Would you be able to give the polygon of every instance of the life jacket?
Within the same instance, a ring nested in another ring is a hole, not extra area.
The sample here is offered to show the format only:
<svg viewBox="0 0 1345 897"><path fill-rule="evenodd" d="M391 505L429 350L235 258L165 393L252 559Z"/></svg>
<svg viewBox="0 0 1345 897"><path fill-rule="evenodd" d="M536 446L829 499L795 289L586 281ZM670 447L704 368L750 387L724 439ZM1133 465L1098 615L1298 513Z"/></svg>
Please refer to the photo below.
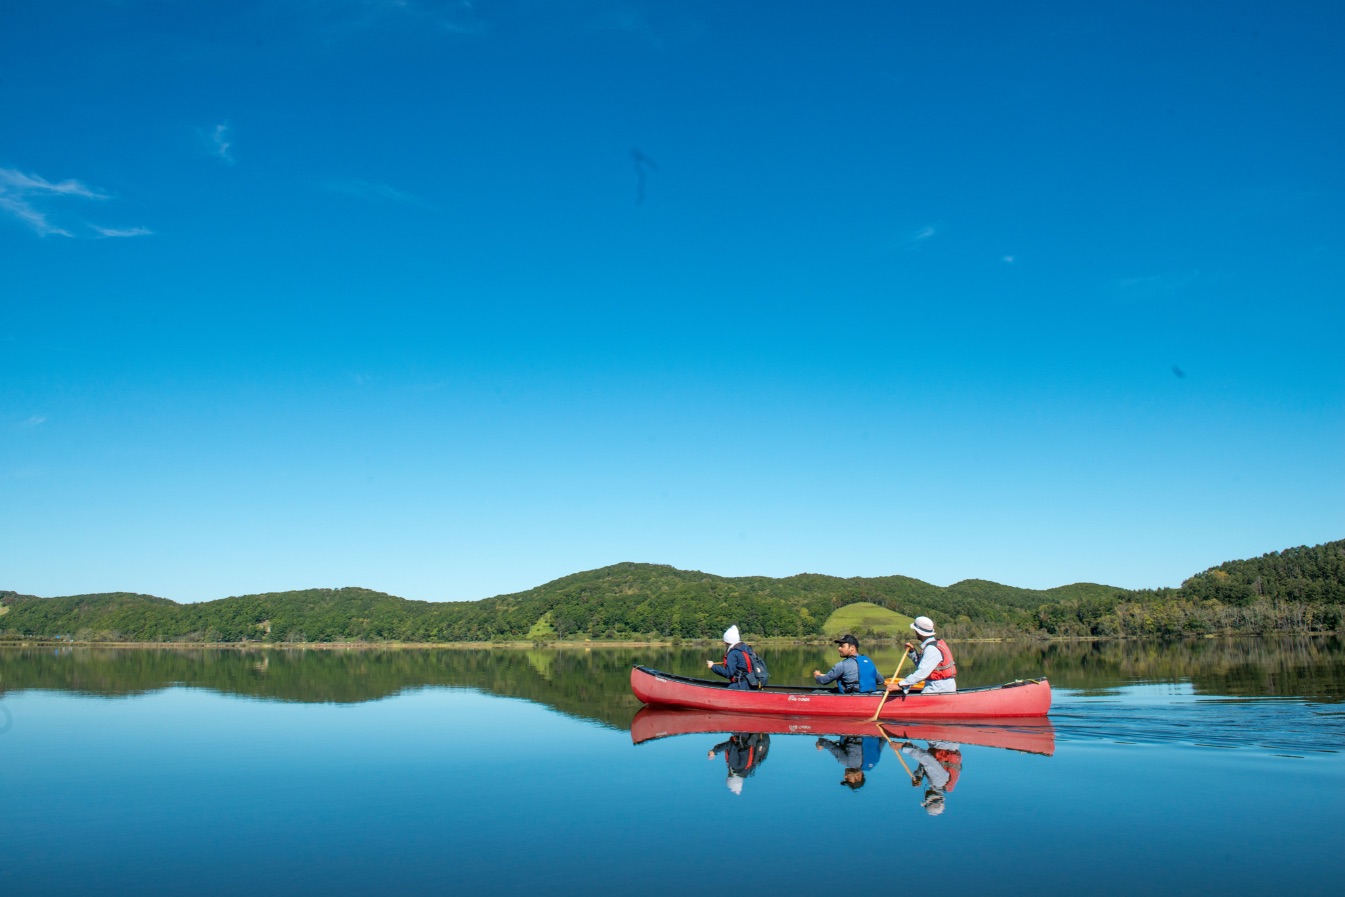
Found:
<svg viewBox="0 0 1345 897"><path fill-rule="evenodd" d="M942 656L942 660L928 676L928 682L956 678L956 668L953 654L943 639L931 637L922 642L922 654L931 642L938 648Z"/></svg>
<svg viewBox="0 0 1345 897"><path fill-rule="evenodd" d="M885 684L885 680L871 659L862 654L854 656L858 666L858 693L867 693L881 689Z"/></svg>
<svg viewBox="0 0 1345 897"><path fill-rule="evenodd" d="M866 735L863 739L863 755L864 761L863 770L867 772L873 769L881 758L887 745L886 740Z"/></svg>
<svg viewBox="0 0 1345 897"><path fill-rule="evenodd" d="M960 751L943 748L932 748L930 753L949 774L949 778L943 790L950 792L955 788L962 766L962 755Z"/></svg>

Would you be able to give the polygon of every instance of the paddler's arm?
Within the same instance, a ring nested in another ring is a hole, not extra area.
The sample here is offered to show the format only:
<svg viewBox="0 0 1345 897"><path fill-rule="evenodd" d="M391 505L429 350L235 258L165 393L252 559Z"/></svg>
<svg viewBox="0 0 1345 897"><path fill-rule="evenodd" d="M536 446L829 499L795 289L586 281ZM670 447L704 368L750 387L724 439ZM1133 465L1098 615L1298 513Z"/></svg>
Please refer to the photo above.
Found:
<svg viewBox="0 0 1345 897"><path fill-rule="evenodd" d="M844 669L844 661L840 661L826 673L821 673L814 669L814 679L817 684L824 685L830 684L838 679L842 676Z"/></svg>
<svg viewBox="0 0 1345 897"><path fill-rule="evenodd" d="M900 680L899 687L907 688L916 683L926 679L931 672L942 662L942 654L936 646L930 645L921 656L919 665L912 673Z"/></svg>

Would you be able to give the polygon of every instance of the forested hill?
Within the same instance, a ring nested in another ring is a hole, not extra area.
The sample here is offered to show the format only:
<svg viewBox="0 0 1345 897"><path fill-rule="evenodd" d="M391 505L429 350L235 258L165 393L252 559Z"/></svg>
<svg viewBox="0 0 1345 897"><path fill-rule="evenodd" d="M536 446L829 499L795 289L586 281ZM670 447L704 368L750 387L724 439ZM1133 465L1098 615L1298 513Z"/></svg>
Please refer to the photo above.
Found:
<svg viewBox="0 0 1345 897"><path fill-rule="evenodd" d="M445 642L510 640L677 638L716 638L729 622L755 637L806 637L819 635L826 618L837 608L863 600L903 613L932 615L946 634L1156 635L1248 631L1314 631L1339 629L1345 596L1345 540L1227 563L1189 578L1180 588L1134 591L1093 584L1076 584L1043 591L1022 589L979 580L966 580L945 588L902 576L842 579L810 573L785 578L717 576L658 565L627 563L571 575L527 591L473 602L417 602L362 588L320 589L232 597L186 605L151 596L123 593L44 598L0 591L0 639L65 638L81 641L196 642Z"/></svg>
<svg viewBox="0 0 1345 897"><path fill-rule="evenodd" d="M972 580L943 589L905 576L842 579L809 573L782 579L763 577L729 578L657 565L626 563L568 576L524 592L470 602L428 602L408 600L361 588L322 589L240 596L194 604L179 604L158 597L121 593L44 598L0 592L8 613L0 619L0 633L9 637L62 636L80 641L307 642L372 641L440 642L584 638L716 638L731 621L755 636L803 637L821 634L822 625L835 608L861 601L982 625L1010 627L1029 618L1042 604L1063 600L1105 600L1118 590L1086 583L1042 592Z"/></svg>

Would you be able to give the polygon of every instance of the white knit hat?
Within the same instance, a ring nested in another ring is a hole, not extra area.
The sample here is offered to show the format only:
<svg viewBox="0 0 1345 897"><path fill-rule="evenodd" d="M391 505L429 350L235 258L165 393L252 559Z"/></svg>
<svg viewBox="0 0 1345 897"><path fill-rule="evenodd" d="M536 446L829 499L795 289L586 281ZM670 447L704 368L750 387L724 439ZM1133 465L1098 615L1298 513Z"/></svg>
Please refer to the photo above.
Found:
<svg viewBox="0 0 1345 897"><path fill-rule="evenodd" d="M743 778L731 773L727 776L726 783L727 788L735 795L741 795L743 788Z"/></svg>
<svg viewBox="0 0 1345 897"><path fill-rule="evenodd" d="M741 641L739 630L736 625L731 625L724 633L722 637L724 642L730 647Z"/></svg>

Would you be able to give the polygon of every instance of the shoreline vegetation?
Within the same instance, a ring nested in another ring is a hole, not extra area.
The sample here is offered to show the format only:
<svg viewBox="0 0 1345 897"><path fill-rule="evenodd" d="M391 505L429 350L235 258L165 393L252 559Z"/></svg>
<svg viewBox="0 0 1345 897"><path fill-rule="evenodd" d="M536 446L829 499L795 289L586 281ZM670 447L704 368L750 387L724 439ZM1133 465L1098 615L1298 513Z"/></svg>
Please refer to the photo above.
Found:
<svg viewBox="0 0 1345 897"><path fill-rule="evenodd" d="M362 648L581 647L714 646L725 625L736 623L749 641L801 645L826 642L844 630L869 640L906 639L911 616L932 615L944 637L961 641L1080 640L1339 632L1345 622L1345 539L1225 563L1188 578L1179 588L1131 590L1086 582L1037 591L972 579L941 588L909 577L840 578L808 573L790 577L723 577L661 565L626 563L568 576L527 591L474 601L416 602L364 588L319 589L240 596L186 605L150 595L111 593L46 598L0 591L0 644L93 645L108 647Z"/></svg>
<svg viewBox="0 0 1345 897"><path fill-rule="evenodd" d="M493 645L483 651L456 644L443 651L416 644L403 649L372 645L210 645L90 646L0 645L0 700L34 690L102 697L141 696L176 688L205 689L221 694L302 703L355 703L386 698L423 688L469 688L488 694L526 699L619 729L627 728L640 704L629 688L630 669L636 663L675 673L705 675L704 660L719 657L723 645L706 640L697 645L670 646L596 644L547 647ZM1197 693L1254 697L1291 695L1340 705L1345 662L1345 639L1336 634L1174 639L1058 639L968 643L958 646L959 683L964 688L1046 677L1054 688L1100 690L1138 682L1190 682ZM761 646L770 663L773 683L807 683L812 669L836 654L832 644L788 645L778 642ZM903 654L899 642L865 644L865 651L883 671L895 670Z"/></svg>
<svg viewBox="0 0 1345 897"><path fill-rule="evenodd" d="M558 641L420 642L366 641L294 642L251 641L225 642L183 641L114 641L0 637L0 647L45 648L87 648L121 650L214 650L244 652L257 651L340 651L525 650L541 648L563 651L652 648L665 649L709 649L722 652L723 643L719 638L621 640L593 639ZM958 644L1042 644L1144 641L1159 636L1132 636L1048 635L1037 632L1010 636L957 638ZM791 638L761 637L743 639L754 646L795 648L832 647L832 639L828 637ZM899 635L877 636L870 634L864 637L864 645L895 648L912 639ZM1266 633L1213 633L1177 637L1190 639L1259 638ZM1342 634L1337 630L1306 631L1286 630L1273 633L1278 635L1327 636Z"/></svg>

